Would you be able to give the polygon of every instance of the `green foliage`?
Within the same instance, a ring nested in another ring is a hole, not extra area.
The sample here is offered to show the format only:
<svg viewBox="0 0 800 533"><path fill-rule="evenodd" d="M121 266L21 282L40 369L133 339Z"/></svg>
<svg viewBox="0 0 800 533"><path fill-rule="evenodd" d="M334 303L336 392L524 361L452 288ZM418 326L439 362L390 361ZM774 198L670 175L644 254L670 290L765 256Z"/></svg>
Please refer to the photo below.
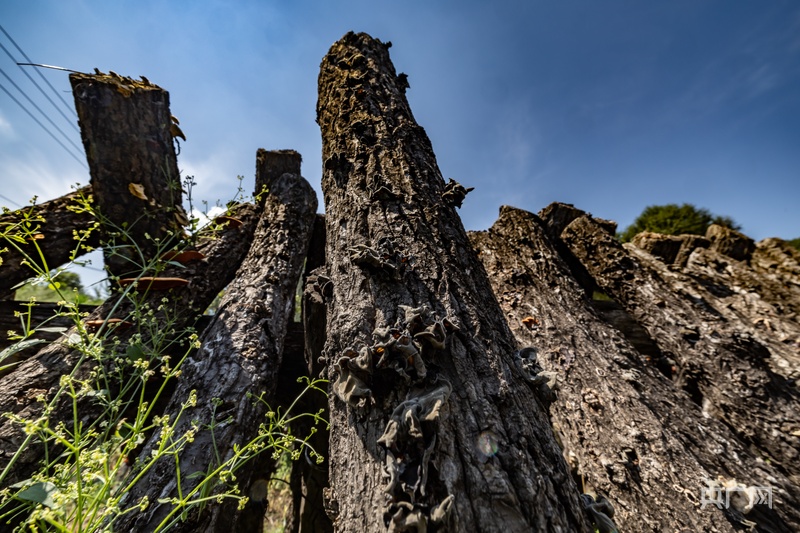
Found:
<svg viewBox="0 0 800 533"><path fill-rule="evenodd" d="M624 242L628 242L638 233L645 231L671 235L689 234L704 235L708 227L712 224L718 224L738 231L740 228L731 217L714 215L704 208L698 208L691 204L684 203L680 206L676 204L654 205L646 207L633 223L617 236Z"/></svg>
<svg viewBox="0 0 800 533"><path fill-rule="evenodd" d="M800 238L796 238L791 240L786 241L787 243L788 244L798 250L800 250Z"/></svg>

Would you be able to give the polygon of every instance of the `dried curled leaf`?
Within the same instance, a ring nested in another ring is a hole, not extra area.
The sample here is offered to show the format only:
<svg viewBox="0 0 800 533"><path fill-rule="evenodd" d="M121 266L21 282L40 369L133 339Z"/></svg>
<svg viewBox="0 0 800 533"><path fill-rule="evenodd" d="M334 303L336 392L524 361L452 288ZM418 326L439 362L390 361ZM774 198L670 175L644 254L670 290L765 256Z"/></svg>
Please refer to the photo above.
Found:
<svg viewBox="0 0 800 533"><path fill-rule="evenodd" d="M186 138L180 127L175 123L170 124L170 131L172 136L175 137L179 137L185 141L186 141Z"/></svg>
<svg viewBox="0 0 800 533"><path fill-rule="evenodd" d="M129 183L128 188L129 192L134 196L139 199L144 200L149 200L145 193L143 186L141 184L133 183Z"/></svg>

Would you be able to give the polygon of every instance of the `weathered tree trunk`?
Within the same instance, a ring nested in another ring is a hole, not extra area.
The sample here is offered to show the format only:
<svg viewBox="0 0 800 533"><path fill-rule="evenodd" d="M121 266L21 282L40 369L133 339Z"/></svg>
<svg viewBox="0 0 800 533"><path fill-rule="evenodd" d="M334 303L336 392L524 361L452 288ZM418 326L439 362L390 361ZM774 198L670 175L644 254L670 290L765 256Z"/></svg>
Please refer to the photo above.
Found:
<svg viewBox="0 0 800 533"><path fill-rule="evenodd" d="M34 275L30 267L21 263L26 258L44 270L56 268L76 257L86 253L84 249L77 249L79 244L73 236L78 235L85 238L81 244L91 247L98 247L100 240L98 231L89 231L96 223L95 218L85 211L77 212L70 210L70 207L76 207L80 198L89 197L92 188L87 186L56 199L12 212L0 216L0 235L9 231L11 235L19 235L20 231L12 229L27 219L31 221L30 231L34 232L36 243L40 249L37 251L32 240L25 243L15 242L5 242L0 236L0 249L7 248L8 250L0 253L0 299L9 298L13 292L12 288Z"/></svg>
<svg viewBox="0 0 800 533"><path fill-rule="evenodd" d="M325 373L322 357L326 336L326 315L331 286L326 275L325 265L325 219L323 215L317 215L306 264L306 277L303 294L303 316L305 363L305 374L315 378ZM287 533L325 533L333 531L333 525L325 510L323 492L328 487L329 460L319 464L309 460L301 460L293 464L291 483L293 502L293 513L291 523L287 525ZM308 441L326 460L329 456L329 430L320 428ZM328 412L328 400L317 395L305 397L301 408L307 412ZM309 419L299 419L293 432L303 435L310 433L310 423Z"/></svg>
<svg viewBox="0 0 800 533"><path fill-rule="evenodd" d="M653 362L682 389L687 392L705 415L722 420L754 455L767 459L797 483L800 472L798 457L800 450L800 400L796 388L773 367L773 352L757 340L753 325L728 310L716 293L723 285L704 287L700 278L669 269L661 262L632 246L623 247L614 237L593 219L582 213L563 227L560 237L573 254L593 276L601 290L617 301L643 327L658 346L660 354ZM697 249L700 255L717 255L712 261L732 263L710 249ZM543 219L561 208L558 204L544 209Z"/></svg>
<svg viewBox="0 0 800 533"><path fill-rule="evenodd" d="M313 189L296 171L265 181L269 190L253 243L233 282L227 288L213 323L205 332L200 350L185 363L183 376L165 412L176 413L186 403L192 391L196 391L197 402L190 415L178 422L175 432L181 435L195 425L203 428L217 420L215 433L201 429L180 454L181 494L189 494L200 481L189 476L196 472L205 472L209 466L216 468L215 452L223 462L233 456L236 448L243 447L258 436L260 425L270 423L266 418L267 406L257 401L258 397L274 407L276 384L288 322L292 320L295 292L306 254L317 204ZM229 500L219 504L209 504L203 513L176 525L175 531L227 532L232 531L258 531L263 520L263 499L269 474L264 467L272 451L267 449L251 463L235 472L241 493L255 500L244 512L237 512L237 501ZM152 504L146 511L121 517L115 528L121 531L152 531L170 515L171 506L155 503L161 498L179 496L173 457L165 457L162 464L157 465L141 478L128 495L128 503L133 504L146 495ZM142 452L146 454L159 445L159 436L155 434ZM179 508L174 516L176 523L181 519Z"/></svg>
<svg viewBox="0 0 800 533"><path fill-rule="evenodd" d="M300 175L300 171L302 159L301 154L293 150L272 150L258 149L256 156L256 173L254 197L257 198L259 206L263 206L270 187L275 180L285 173Z"/></svg>
<svg viewBox="0 0 800 533"><path fill-rule="evenodd" d="M155 324L147 324L122 331L118 329L108 337L105 350L113 349L114 338L120 340L123 353L132 335L139 334L143 337L137 342L147 349L153 331L170 328L180 331L194 323L216 296L232 278L248 249L257 220L251 205L242 205L235 211L244 224L239 229L226 229L221 235L212 235L200 240L199 251L206 256L205 260L188 263L184 268L170 267L164 272L165 276L181 276L192 281L187 286L171 290L166 296L169 300L163 311L159 310L154 313ZM83 360L78 352L71 350L67 340L77 330L73 328L59 341L43 349L0 380L0 412L17 414L28 419L41 417L43 405L35 400L41 394L49 402L58 389L61 376L76 370L76 379L87 379L96 362L92 360ZM32 443L13 465L9 463L25 439L23 428L4 417L0 423L0 486L6 486L27 478L39 467L44 453L42 446ZM111 297L86 320L113 318L135 320L132 316L133 304L125 298L118 304L118 297ZM97 405L84 396L80 411L80 421L86 429L96 423ZM62 400L51 415L51 427L55 427L58 421L65 421L70 428L72 423L71 405ZM165 293L151 291L144 295L144 301L155 311L162 303Z"/></svg>
<svg viewBox="0 0 800 533"><path fill-rule="evenodd" d="M427 136L415 122L404 95L405 79L396 75L386 45L366 35L349 33L333 46L322 63L319 85L318 119L323 137L323 189L326 201L327 267L333 287L327 322L328 336L324 351L331 379L330 489L326 500L337 532L437 530L472 531L588 531L575 484L570 477L546 415L533 390L514 363L515 342L501 314L484 271L471 246L453 205L461 202L445 187Z"/></svg>
<svg viewBox="0 0 800 533"><path fill-rule="evenodd" d="M512 331L524 348L520 362L554 399L550 411L574 475L583 481L583 491L606 495L616 509L613 519L622 531L738 531L746 519L758 524L758 531L787 531L800 529L800 492L781 471L748 453L723 423L703 416L700 408L592 311L589 300L546 235L541 220L536 215L510 207L501 208L499 220L488 231L469 234L485 266ZM698 507L707 480L716 481L718 476L733 479L745 486L774 487L776 497L772 509L758 504L744 517L734 508L723 511L714 506Z"/></svg>
<svg viewBox="0 0 800 533"><path fill-rule="evenodd" d="M105 241L104 252L107 268L115 275L123 277L127 274L138 275L145 261L153 257L158 246L156 240L182 234L182 227L189 222L182 207L182 192L173 139L174 135L182 136L170 115L168 93L156 85L111 74L71 74L70 78L84 146L87 154L95 203L104 220ZM123 228L127 235L119 235Z"/></svg>

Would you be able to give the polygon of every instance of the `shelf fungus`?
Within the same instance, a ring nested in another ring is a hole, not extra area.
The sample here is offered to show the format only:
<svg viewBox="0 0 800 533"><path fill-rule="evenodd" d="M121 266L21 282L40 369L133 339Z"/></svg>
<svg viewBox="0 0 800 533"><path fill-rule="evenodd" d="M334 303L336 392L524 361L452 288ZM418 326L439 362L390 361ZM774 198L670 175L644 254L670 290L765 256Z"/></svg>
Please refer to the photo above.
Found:
<svg viewBox="0 0 800 533"><path fill-rule="evenodd" d="M348 249L350 259L352 263L362 268L369 269L380 272L384 272L395 277L400 277L412 267L413 258L397 249L391 239L384 237L378 241L378 245L374 248L363 244L359 244Z"/></svg>
<svg viewBox="0 0 800 533"><path fill-rule="evenodd" d="M401 533L406 532L423 533L427 532L429 526L433 526L440 531L446 529L450 518L454 499L453 495L450 495L440 503L430 509L430 513L426 513L424 508L405 502L398 502L391 505L386 513L389 517L388 533Z"/></svg>
<svg viewBox="0 0 800 533"><path fill-rule="evenodd" d="M443 525L448 521L453 499L451 495L437 505L423 504L429 499L426 490L430 462L436 443L437 420L452 391L452 385L444 380L436 380L433 387L410 389L406 399L394 409L383 433L377 442L387 450L384 469L388 482L384 489L389 501L384 517L389 531L425 531L429 524Z"/></svg>
<svg viewBox="0 0 800 533"><path fill-rule="evenodd" d="M419 349L410 335L396 328L378 328L372 332L376 342L368 349L375 360L375 367L382 369L386 368L394 370L406 381L412 380L409 372L413 369L418 379L424 379L427 374L427 370Z"/></svg>
<svg viewBox="0 0 800 533"><path fill-rule="evenodd" d="M333 385L334 393L343 401L354 406L363 406L367 398L372 397L372 392L367 385L367 381L372 373L372 366L369 348L363 347L360 353L348 347L334 365L334 370L339 373Z"/></svg>
<svg viewBox="0 0 800 533"><path fill-rule="evenodd" d="M174 251L169 251L161 255L160 259L166 261L173 261L181 264L185 264L190 262L204 259L205 255L198 251L194 250L185 250L181 251L173 250Z"/></svg>
<svg viewBox="0 0 800 533"><path fill-rule="evenodd" d="M449 180L441 197L444 203L449 206L460 208L467 194L472 191L474 187L465 188L465 187L450 177Z"/></svg>
<svg viewBox="0 0 800 533"><path fill-rule="evenodd" d="M618 533L619 530L613 520L614 513L614 509L611 503L603 496L599 495L595 498L588 494L582 494L581 499L586 514L590 521L599 533Z"/></svg>
<svg viewBox="0 0 800 533"><path fill-rule="evenodd" d="M533 388L539 398L547 408L556 399L555 392L558 388L558 372L546 371L539 365L537 352L536 348L529 346L517 351L514 356L514 362L518 369Z"/></svg>
<svg viewBox="0 0 800 533"><path fill-rule="evenodd" d="M143 277L137 278L123 278L118 281L119 286L124 288L130 285L134 285L140 290L162 291L185 286L189 284L189 280L175 277Z"/></svg>
<svg viewBox="0 0 800 533"><path fill-rule="evenodd" d="M131 328L133 325L132 323L119 318L110 318L106 319L101 319L85 320L84 325L89 332L96 332L105 325L107 329L111 330L115 329L122 330Z"/></svg>

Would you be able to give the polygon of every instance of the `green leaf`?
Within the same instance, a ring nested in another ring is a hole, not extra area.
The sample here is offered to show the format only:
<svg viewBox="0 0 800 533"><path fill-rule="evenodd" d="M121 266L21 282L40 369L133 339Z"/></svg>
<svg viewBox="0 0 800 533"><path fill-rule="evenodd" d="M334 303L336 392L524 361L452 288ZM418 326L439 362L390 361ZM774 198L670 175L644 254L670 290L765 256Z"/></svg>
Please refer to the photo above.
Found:
<svg viewBox="0 0 800 533"><path fill-rule="evenodd" d="M134 360L142 359L145 355L144 351L140 345L136 344L133 344L127 347L126 354L129 359Z"/></svg>
<svg viewBox="0 0 800 533"><path fill-rule="evenodd" d="M52 482L39 482L30 486L19 493L15 497L21 500L37 503L53 509L56 505L51 496L57 491L57 487ZM28 481L13 485L12 488L18 488Z"/></svg>
<svg viewBox="0 0 800 533"><path fill-rule="evenodd" d="M4 372L13 368L16 366L20 365L23 361L19 361L17 362L11 363L7 365L0 365L0 372Z"/></svg>
<svg viewBox="0 0 800 533"><path fill-rule="evenodd" d="M61 333L65 332L69 329L65 327L40 327L35 329L39 332Z"/></svg>
<svg viewBox="0 0 800 533"><path fill-rule="evenodd" d="M48 342L41 339L27 339L18 342L12 345L0 352L0 362L11 356L32 346Z"/></svg>

